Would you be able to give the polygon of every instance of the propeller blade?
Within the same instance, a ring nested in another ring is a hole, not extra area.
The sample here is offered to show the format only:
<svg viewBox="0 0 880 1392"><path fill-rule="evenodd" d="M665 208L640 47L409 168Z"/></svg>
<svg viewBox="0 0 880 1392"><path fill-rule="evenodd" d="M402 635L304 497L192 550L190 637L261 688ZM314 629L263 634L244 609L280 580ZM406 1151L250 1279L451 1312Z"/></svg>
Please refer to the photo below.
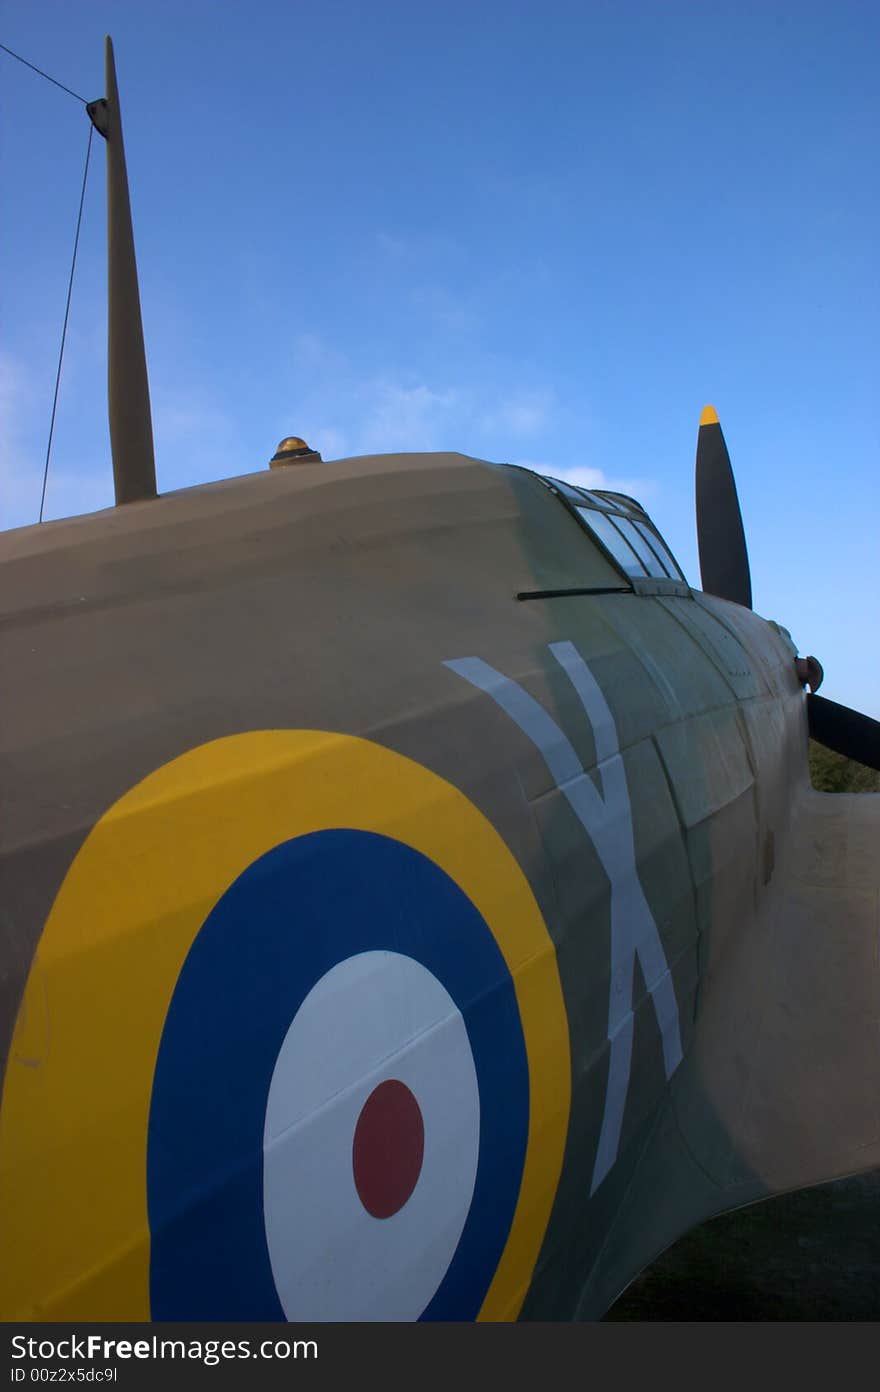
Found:
<svg viewBox="0 0 880 1392"><path fill-rule="evenodd" d="M707 405L701 415L696 458L696 514L700 567L703 591L751 608L752 602L749 566L743 527L735 483L728 453L717 414L713 407Z"/></svg>
<svg viewBox="0 0 880 1392"><path fill-rule="evenodd" d="M844 756L876 770L880 770L880 722L859 712L814 694L808 694L807 699L808 726L810 736L820 744Z"/></svg>

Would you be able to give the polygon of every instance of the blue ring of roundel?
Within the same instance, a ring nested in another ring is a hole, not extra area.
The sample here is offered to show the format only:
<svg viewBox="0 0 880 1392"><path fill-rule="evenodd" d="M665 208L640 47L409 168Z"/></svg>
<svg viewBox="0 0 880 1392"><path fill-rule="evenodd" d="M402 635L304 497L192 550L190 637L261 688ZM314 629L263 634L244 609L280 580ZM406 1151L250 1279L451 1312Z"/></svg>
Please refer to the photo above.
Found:
<svg viewBox="0 0 880 1392"><path fill-rule="evenodd" d="M173 993L159 1048L150 1108L147 1164L148 1208L151 1233L151 1310L154 1320L285 1320L272 1277L263 1219L263 1132L268 1094L275 1063L291 1021L313 986L339 962L359 953L381 949L413 956L441 982L463 1016L479 1082L480 1144L474 1192L461 1239L444 1278L420 1318L428 1321L476 1319L507 1239L516 1206L526 1151L529 1110L528 1062L513 984L503 956L484 918L454 881L425 855L395 840L367 831L327 830L301 836L279 845L251 864L219 899L191 945ZM336 1022L328 1020L328 1047Z"/></svg>

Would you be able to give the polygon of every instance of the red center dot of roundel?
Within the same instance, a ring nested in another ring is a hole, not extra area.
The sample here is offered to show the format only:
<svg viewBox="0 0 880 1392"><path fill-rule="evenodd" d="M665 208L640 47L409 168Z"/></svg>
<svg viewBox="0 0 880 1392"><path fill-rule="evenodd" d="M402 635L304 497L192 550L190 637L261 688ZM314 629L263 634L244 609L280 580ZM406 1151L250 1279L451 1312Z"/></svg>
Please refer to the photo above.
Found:
<svg viewBox="0 0 880 1392"><path fill-rule="evenodd" d="M376 1218L388 1218L403 1208L415 1188L422 1168L424 1151L424 1123L417 1100L408 1087L400 1081L391 1079L380 1084L368 1097L361 1111L355 1129L352 1158L354 1179L359 1197L367 1212Z"/></svg>

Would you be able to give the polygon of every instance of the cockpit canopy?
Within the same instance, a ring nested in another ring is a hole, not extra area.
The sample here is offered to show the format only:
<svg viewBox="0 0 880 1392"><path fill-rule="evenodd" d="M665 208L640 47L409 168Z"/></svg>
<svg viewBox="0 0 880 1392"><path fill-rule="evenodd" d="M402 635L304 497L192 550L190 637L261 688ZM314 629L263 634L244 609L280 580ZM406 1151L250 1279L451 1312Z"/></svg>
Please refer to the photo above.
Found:
<svg viewBox="0 0 880 1392"><path fill-rule="evenodd" d="M625 495L605 490L591 490L548 476L536 475L545 486L564 501L586 529L624 573L631 578L655 578L687 583L679 566L641 505Z"/></svg>

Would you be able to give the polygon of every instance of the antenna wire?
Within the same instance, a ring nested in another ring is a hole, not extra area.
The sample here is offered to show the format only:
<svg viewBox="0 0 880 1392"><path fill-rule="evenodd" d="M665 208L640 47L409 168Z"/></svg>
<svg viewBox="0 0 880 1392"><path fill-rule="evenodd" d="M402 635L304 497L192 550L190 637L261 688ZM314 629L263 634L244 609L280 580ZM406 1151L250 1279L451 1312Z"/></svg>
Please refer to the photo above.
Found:
<svg viewBox="0 0 880 1392"><path fill-rule="evenodd" d="M3 44L0 44L0 48L5 52L41 76L85 105L87 101L71 89L67 87Z"/></svg>
<svg viewBox="0 0 880 1392"><path fill-rule="evenodd" d="M49 465L58 399L61 372L69 315L73 282L80 232L93 132L95 128L90 124L81 193L76 228L72 260L56 378L42 489L39 520L42 524L46 494Z"/></svg>

